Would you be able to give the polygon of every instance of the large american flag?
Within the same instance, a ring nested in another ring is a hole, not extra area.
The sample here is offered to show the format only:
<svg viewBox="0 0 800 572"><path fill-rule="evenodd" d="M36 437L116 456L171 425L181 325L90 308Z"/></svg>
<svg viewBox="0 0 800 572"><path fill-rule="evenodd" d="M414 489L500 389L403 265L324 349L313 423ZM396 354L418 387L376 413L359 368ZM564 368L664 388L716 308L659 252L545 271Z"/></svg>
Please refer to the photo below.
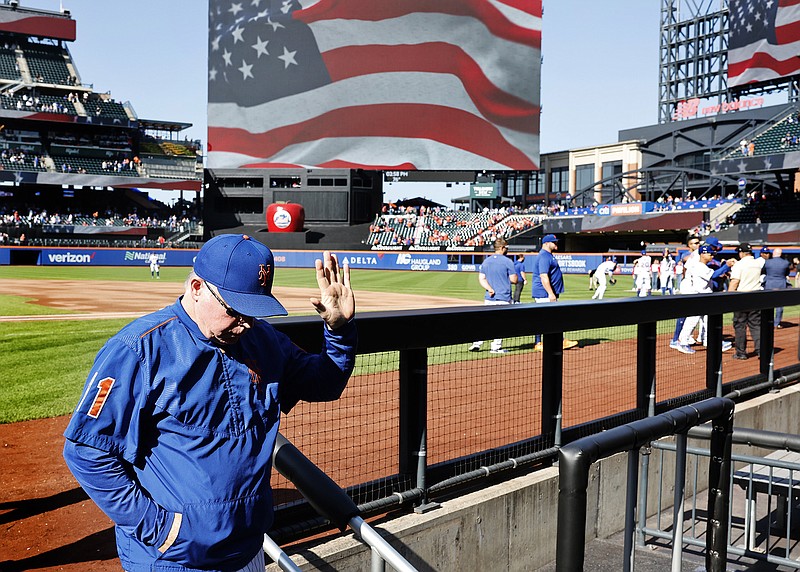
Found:
<svg viewBox="0 0 800 572"><path fill-rule="evenodd" d="M800 73L800 0L730 0L729 9L730 27L728 57L728 86L733 87L751 83L767 81Z"/></svg>
<svg viewBox="0 0 800 572"><path fill-rule="evenodd" d="M262 167L295 167L450 170L508 169L536 170L539 158L541 32L542 0L210 0L209 45L208 167L215 168Z"/></svg>

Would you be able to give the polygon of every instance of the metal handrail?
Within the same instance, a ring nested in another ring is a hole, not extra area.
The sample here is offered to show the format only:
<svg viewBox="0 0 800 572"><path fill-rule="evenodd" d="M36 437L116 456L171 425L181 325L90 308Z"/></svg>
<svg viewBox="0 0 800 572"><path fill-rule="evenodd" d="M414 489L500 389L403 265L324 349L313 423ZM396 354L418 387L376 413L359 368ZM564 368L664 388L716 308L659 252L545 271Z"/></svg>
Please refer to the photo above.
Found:
<svg viewBox="0 0 800 572"><path fill-rule="evenodd" d="M397 572L417 572L415 568L374 529L361 518L359 509L348 495L326 474L307 458L287 439L279 433L277 437L273 457L273 465L278 472L293 483L297 489L316 511L341 530L349 526L362 541L372 549L372 567L374 571L383 570L383 561L388 562ZM284 570L291 571L299 569L268 535L265 535L264 546L266 553Z"/></svg>

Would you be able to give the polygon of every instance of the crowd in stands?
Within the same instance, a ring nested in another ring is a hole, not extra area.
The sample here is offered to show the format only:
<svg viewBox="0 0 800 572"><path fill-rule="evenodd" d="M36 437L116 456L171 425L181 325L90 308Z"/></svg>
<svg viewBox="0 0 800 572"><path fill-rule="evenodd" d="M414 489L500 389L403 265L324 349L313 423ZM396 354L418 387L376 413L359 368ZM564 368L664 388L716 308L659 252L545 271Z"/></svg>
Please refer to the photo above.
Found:
<svg viewBox="0 0 800 572"><path fill-rule="evenodd" d="M29 165L36 170L44 169L44 156L39 154L28 154L23 149L17 148L5 149L0 150L0 170L4 169L6 163L9 164L9 168L13 168L26 169Z"/></svg>
<svg viewBox="0 0 800 572"><path fill-rule="evenodd" d="M563 204L546 206L542 204L532 205L526 208L506 207L491 210L487 208L475 213L462 210L453 210L442 207L429 207L397 206L393 204L384 204L381 212L370 226L366 244L373 247L390 246L466 246L481 247L492 243L498 238L511 239L539 226L546 217L595 215L598 205L570 208ZM722 204L741 202L739 198L715 196L703 199L662 197L655 201L655 211L659 212L689 209L710 209ZM718 231L733 223L731 218L704 222L693 231L703 236Z"/></svg>
<svg viewBox="0 0 800 572"><path fill-rule="evenodd" d="M797 134L789 132L787 132L785 136L781 139L781 148L793 147L797 146L800 140Z"/></svg>
<svg viewBox="0 0 800 572"><path fill-rule="evenodd" d="M32 111L50 113L69 113L74 114L74 108L70 108L64 101L57 98L45 98L38 95L30 94L32 95L24 94L20 96L8 93L4 93L0 102L3 108L20 111Z"/></svg>
<svg viewBox="0 0 800 572"><path fill-rule="evenodd" d="M68 213L49 212L45 209L38 210L30 209L25 213L18 210L7 210L3 207L0 211L0 224L12 226L61 225L96 226L122 226L156 228L163 228L173 232L181 232L197 222L196 218L186 213L174 214L161 218L156 215L139 215L136 211L124 215L108 208L102 215L98 210L90 214L67 212Z"/></svg>
<svg viewBox="0 0 800 572"><path fill-rule="evenodd" d="M755 191L750 192L743 208L731 217L731 224L756 224L776 222L800 222L800 201L793 195L785 196L778 190L765 192Z"/></svg>
<svg viewBox="0 0 800 572"><path fill-rule="evenodd" d="M758 133L750 140L743 138L740 142L736 151L729 152L727 157L733 159L740 156L745 157L751 157L757 155L766 155L783 152L788 149L796 147L800 144L800 110L794 109Z"/></svg>
<svg viewBox="0 0 800 572"><path fill-rule="evenodd" d="M366 242L371 246L484 246L501 237L507 239L525 232L541 223L544 215L513 208L485 209L477 214L461 210L451 210L440 207L428 208L403 207L399 209L385 204L381 213L370 227L370 233Z"/></svg>

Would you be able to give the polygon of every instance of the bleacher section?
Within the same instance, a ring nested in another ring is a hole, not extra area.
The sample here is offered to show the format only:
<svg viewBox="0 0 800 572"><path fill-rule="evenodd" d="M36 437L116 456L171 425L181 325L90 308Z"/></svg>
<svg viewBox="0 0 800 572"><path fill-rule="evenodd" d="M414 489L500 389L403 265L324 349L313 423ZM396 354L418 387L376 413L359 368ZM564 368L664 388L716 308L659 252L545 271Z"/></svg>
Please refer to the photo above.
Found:
<svg viewBox="0 0 800 572"><path fill-rule="evenodd" d="M13 94L5 93L0 96L0 106L4 109L21 111L51 113L56 113L76 115L77 113L72 103L65 98L51 95L37 95L25 93L19 94Z"/></svg>
<svg viewBox="0 0 800 572"><path fill-rule="evenodd" d="M15 81L21 81L22 78L17 59L15 47L6 45L0 46L0 79L5 79Z"/></svg>
<svg viewBox="0 0 800 572"><path fill-rule="evenodd" d="M53 155L52 158L57 172L79 174L92 174L136 177L140 176L137 169L129 162L126 164L119 160L108 160L95 157L78 156L74 155L69 156L59 155Z"/></svg>
<svg viewBox="0 0 800 572"><path fill-rule="evenodd" d="M800 111L793 109L780 119L752 138L753 149L751 154L749 147L745 145L729 152L723 159L734 159L747 156L761 156L786 153L800 150Z"/></svg>
<svg viewBox="0 0 800 572"><path fill-rule="evenodd" d="M84 104L87 115L96 116L100 116L119 119L126 121L130 119L122 104L113 100L97 99L93 99Z"/></svg>
<svg viewBox="0 0 800 572"><path fill-rule="evenodd" d="M475 213L464 211L439 210L421 214L411 213L378 215L370 228L370 233L366 241L369 246L426 246L430 247L451 246L483 246L491 243L497 238L510 239L535 227L544 219L545 215L528 213L518 214L506 210Z"/></svg>
<svg viewBox="0 0 800 572"><path fill-rule="evenodd" d="M70 72L67 66L68 52L60 46L45 44L28 43L21 46L23 54L29 69L32 81L39 83L44 83L62 85L75 85L78 81Z"/></svg>

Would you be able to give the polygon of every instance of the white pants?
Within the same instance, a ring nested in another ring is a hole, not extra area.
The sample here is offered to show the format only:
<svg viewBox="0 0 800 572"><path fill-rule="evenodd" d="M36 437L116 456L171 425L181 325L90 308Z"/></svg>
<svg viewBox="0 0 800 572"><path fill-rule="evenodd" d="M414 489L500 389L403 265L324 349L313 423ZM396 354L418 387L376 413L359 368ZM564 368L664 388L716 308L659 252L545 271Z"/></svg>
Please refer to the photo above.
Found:
<svg viewBox="0 0 800 572"><path fill-rule="evenodd" d="M597 289L591 299L603 299L604 294L607 288L608 280L604 277L598 280L598 285Z"/></svg>
<svg viewBox="0 0 800 572"><path fill-rule="evenodd" d="M491 342L490 349L493 350L498 350L502 348L502 338L496 338ZM485 300L484 301L484 305L508 305L511 303L507 301ZM483 344L483 341L477 341L473 344L479 347Z"/></svg>
<svg viewBox="0 0 800 572"><path fill-rule="evenodd" d="M645 274L638 274L636 277L635 286L639 297L643 297L648 296L651 286L651 279L649 275Z"/></svg>
<svg viewBox="0 0 800 572"><path fill-rule="evenodd" d="M701 324L700 335L701 342L705 336L705 324L706 316L692 316L686 318L680 333L678 342L682 345L688 345L688 341L697 325Z"/></svg>

